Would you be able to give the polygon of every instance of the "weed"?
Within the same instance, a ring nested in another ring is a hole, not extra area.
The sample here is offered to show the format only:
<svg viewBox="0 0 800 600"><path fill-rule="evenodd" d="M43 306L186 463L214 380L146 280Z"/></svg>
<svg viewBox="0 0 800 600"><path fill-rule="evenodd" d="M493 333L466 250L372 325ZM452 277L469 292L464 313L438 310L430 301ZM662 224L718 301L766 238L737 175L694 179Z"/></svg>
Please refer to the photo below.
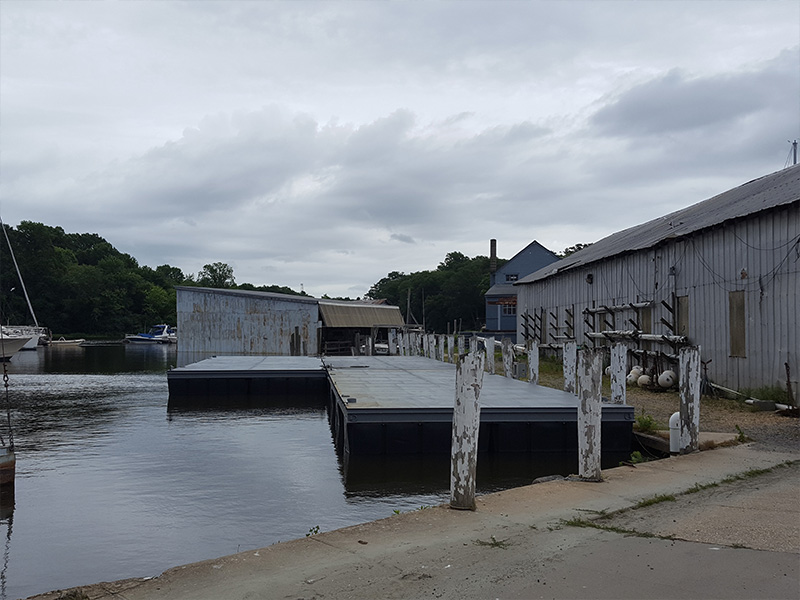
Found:
<svg viewBox="0 0 800 600"><path fill-rule="evenodd" d="M592 528L628 536L632 536L646 538L673 539L672 536L661 536L647 532L643 532L633 529L627 529L615 526L607 525L603 525L592 521L579 518L575 518L562 521L563 525L567 526L588 528Z"/></svg>
<svg viewBox="0 0 800 600"><path fill-rule="evenodd" d="M639 432L644 433L649 433L654 431L658 429L657 423L653 417L644 413L636 417L636 428Z"/></svg>
<svg viewBox="0 0 800 600"><path fill-rule="evenodd" d="M646 457L639 451L633 451L628 461L620 461L620 466L626 464L630 465L631 464L638 464L642 463L647 462L652 459L648 458L650 457Z"/></svg>
<svg viewBox="0 0 800 600"><path fill-rule="evenodd" d="M422 505L416 510L423 510L428 509L433 507L430 505Z"/></svg>
<svg viewBox="0 0 800 600"><path fill-rule="evenodd" d="M89 596L82 591L84 590L77 588L61 594L58 600L89 600Z"/></svg>
<svg viewBox="0 0 800 600"><path fill-rule="evenodd" d="M670 494L661 494L663 495L658 495L651 498L645 499L642 500L635 505L634 508L641 508L649 506L663 502L672 502L676 501L675 496Z"/></svg>
<svg viewBox="0 0 800 600"><path fill-rule="evenodd" d="M311 536L316 535L320 532L320 528L318 525L311 528L310 528L308 533L306 533L306 537L310 537Z"/></svg>
<svg viewBox="0 0 800 600"><path fill-rule="evenodd" d="M781 404L788 404L788 392L779 386L765 386L767 387L753 388L744 388L739 392L744 396L760 400L778 403Z"/></svg>
<svg viewBox="0 0 800 600"><path fill-rule="evenodd" d="M483 546L489 546L487 547L506 549L508 546L507 540L496 540L495 536L491 536L490 541L485 541L477 539L473 541L476 545Z"/></svg>
<svg viewBox="0 0 800 600"><path fill-rule="evenodd" d="M735 427L737 431L737 439L740 443L744 443L750 440L750 439L737 424Z"/></svg>

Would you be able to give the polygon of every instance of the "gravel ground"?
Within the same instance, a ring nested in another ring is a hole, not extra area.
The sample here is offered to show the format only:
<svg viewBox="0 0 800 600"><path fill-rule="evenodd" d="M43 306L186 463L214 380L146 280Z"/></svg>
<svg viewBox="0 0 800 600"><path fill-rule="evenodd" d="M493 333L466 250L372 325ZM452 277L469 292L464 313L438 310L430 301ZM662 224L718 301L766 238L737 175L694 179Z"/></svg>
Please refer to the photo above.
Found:
<svg viewBox="0 0 800 600"><path fill-rule="evenodd" d="M800 419L781 416L773 411L754 411L751 406L740 400L703 396L701 400L700 413L700 431L720 433L741 433L764 450L785 451L800 451ZM636 418L646 414L655 420L658 429L667 430L670 416L679 410L679 396L677 391L652 392L630 385L627 389L627 404L634 406ZM540 373L540 384L563 390L563 376L559 373L544 373ZM604 378L603 395L610 395L608 379Z"/></svg>

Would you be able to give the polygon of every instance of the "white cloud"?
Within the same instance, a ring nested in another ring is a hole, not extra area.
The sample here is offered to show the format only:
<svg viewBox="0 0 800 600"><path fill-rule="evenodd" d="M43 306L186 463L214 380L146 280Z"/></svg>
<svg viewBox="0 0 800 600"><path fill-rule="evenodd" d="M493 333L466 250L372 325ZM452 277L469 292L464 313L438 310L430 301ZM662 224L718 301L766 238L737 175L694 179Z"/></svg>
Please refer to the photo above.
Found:
<svg viewBox="0 0 800 600"><path fill-rule="evenodd" d="M499 238L501 255L510 256L534 239L555 250L599 237L697 201L783 166L789 140L800 135L800 72L798 56L800 5L774 1L766 11L760 2L539 2L452 3L178 2L104 3L4 2L0 15L0 209L6 222L39 221L71 231L94 231L147 265L170 264L195 273L210 261L231 263L239 282L304 286L308 293L359 296L389 271L434 268L448 251L488 254L488 238Z"/></svg>

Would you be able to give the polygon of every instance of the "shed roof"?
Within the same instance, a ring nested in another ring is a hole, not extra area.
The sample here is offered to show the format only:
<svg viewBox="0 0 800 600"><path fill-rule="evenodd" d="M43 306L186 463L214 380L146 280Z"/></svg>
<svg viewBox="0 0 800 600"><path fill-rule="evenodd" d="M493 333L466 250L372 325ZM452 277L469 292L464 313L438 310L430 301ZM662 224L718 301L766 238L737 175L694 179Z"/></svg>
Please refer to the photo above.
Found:
<svg viewBox="0 0 800 600"><path fill-rule="evenodd" d="M313 297L305 295L297 295L249 290L187 286L175 286L175 290L201 293L221 295L239 296L253 298L271 299L273 300L311 304L315 304L319 301Z"/></svg>
<svg viewBox="0 0 800 600"><path fill-rule="evenodd" d="M377 326L392 326L401 327L405 324L399 307L395 306L324 300L319 300L319 309L324 326L328 327L351 328L369 328Z"/></svg>
<svg viewBox="0 0 800 600"><path fill-rule="evenodd" d="M517 281L515 285L530 283L541 280L562 272L617 255L651 248L667 240L682 237L766 210L800 201L800 164L754 180L706 200L650 221L613 234L557 262L547 266Z"/></svg>

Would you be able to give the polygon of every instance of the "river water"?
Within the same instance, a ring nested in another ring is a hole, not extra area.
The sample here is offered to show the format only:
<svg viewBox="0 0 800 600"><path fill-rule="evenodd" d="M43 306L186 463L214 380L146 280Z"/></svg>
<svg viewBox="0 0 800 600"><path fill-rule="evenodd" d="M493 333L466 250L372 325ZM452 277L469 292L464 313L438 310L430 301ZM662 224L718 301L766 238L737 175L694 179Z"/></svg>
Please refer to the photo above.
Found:
<svg viewBox="0 0 800 600"><path fill-rule="evenodd" d="M317 402L298 397L296 407L168 412L167 369L177 364L175 347L126 345L114 347L62 347L20 352L8 364L8 389L17 455L15 505L2 514L0 533L5 544L0 584L0 598L19 598L56 589L130 577L155 576L170 567L243 551L371 520L448 501L449 472L447 462L414 459L372 462L354 470L337 455L325 409ZM554 472L553 466L479 464L478 492L491 491L529 482L531 477Z"/></svg>

